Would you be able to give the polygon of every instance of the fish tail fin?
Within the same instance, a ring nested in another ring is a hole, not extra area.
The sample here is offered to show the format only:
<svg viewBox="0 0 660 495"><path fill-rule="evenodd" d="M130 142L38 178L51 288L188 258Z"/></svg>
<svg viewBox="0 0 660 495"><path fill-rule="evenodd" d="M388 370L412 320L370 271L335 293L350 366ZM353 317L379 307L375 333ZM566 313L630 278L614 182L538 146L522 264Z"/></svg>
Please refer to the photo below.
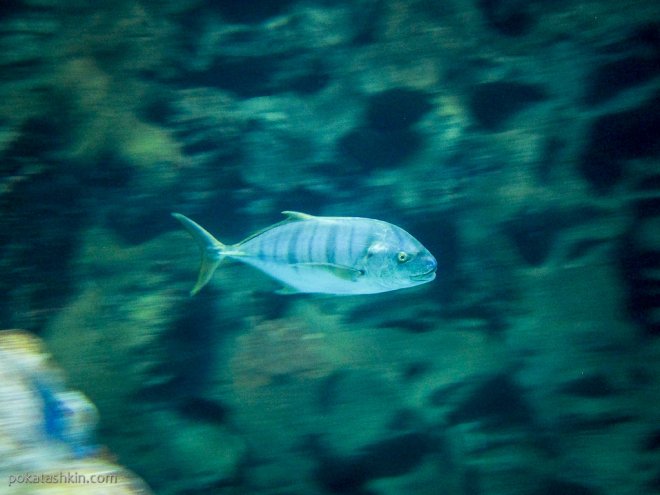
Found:
<svg viewBox="0 0 660 495"><path fill-rule="evenodd" d="M208 283L216 269L226 256L227 246L216 239L211 234L198 224L180 213L172 213L173 217L178 220L199 246L201 253L201 263L197 281L190 293L191 297L196 294Z"/></svg>

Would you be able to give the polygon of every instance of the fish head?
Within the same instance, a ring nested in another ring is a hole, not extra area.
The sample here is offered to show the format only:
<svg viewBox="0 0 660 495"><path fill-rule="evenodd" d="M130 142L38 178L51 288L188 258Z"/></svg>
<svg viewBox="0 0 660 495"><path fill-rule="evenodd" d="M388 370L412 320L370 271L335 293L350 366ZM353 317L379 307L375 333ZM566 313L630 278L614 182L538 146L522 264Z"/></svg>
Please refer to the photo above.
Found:
<svg viewBox="0 0 660 495"><path fill-rule="evenodd" d="M415 238L402 229L392 225L392 230L369 246L367 253L365 270L367 275L373 279L376 279L379 284L392 290L420 285L434 280L436 276L437 262L433 255Z"/></svg>

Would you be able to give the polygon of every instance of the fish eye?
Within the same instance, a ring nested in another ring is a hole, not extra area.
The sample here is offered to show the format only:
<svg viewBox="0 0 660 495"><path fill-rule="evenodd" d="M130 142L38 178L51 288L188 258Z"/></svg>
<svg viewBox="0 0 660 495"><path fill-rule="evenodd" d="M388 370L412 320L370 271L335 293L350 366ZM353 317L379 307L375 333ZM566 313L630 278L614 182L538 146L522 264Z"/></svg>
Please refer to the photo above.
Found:
<svg viewBox="0 0 660 495"><path fill-rule="evenodd" d="M399 251L397 255L397 260L399 263L403 263L409 260L411 258L410 257L406 252L402 251Z"/></svg>

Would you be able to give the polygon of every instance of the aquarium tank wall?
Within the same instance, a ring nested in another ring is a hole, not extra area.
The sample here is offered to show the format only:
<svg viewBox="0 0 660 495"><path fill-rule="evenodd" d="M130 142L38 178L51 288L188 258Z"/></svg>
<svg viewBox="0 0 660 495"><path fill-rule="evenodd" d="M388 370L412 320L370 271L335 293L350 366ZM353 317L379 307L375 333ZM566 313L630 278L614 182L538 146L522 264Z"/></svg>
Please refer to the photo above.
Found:
<svg viewBox="0 0 660 495"><path fill-rule="evenodd" d="M629 495L660 493L660 3L649 0L354 0L98 0L1 0L0 5L0 495L402 495Z"/></svg>

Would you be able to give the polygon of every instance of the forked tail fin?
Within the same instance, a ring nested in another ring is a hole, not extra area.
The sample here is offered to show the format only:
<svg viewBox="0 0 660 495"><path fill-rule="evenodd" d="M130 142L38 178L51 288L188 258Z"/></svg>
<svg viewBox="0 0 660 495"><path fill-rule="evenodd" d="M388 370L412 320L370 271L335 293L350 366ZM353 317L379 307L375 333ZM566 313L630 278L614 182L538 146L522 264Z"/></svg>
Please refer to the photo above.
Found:
<svg viewBox="0 0 660 495"><path fill-rule="evenodd" d="M183 215L178 213L172 213L172 216L177 219L193 238L200 248L201 254L201 263L197 281L190 293L191 297L201 290L208 282L216 269L225 257L226 246L215 238L207 231L195 222Z"/></svg>

